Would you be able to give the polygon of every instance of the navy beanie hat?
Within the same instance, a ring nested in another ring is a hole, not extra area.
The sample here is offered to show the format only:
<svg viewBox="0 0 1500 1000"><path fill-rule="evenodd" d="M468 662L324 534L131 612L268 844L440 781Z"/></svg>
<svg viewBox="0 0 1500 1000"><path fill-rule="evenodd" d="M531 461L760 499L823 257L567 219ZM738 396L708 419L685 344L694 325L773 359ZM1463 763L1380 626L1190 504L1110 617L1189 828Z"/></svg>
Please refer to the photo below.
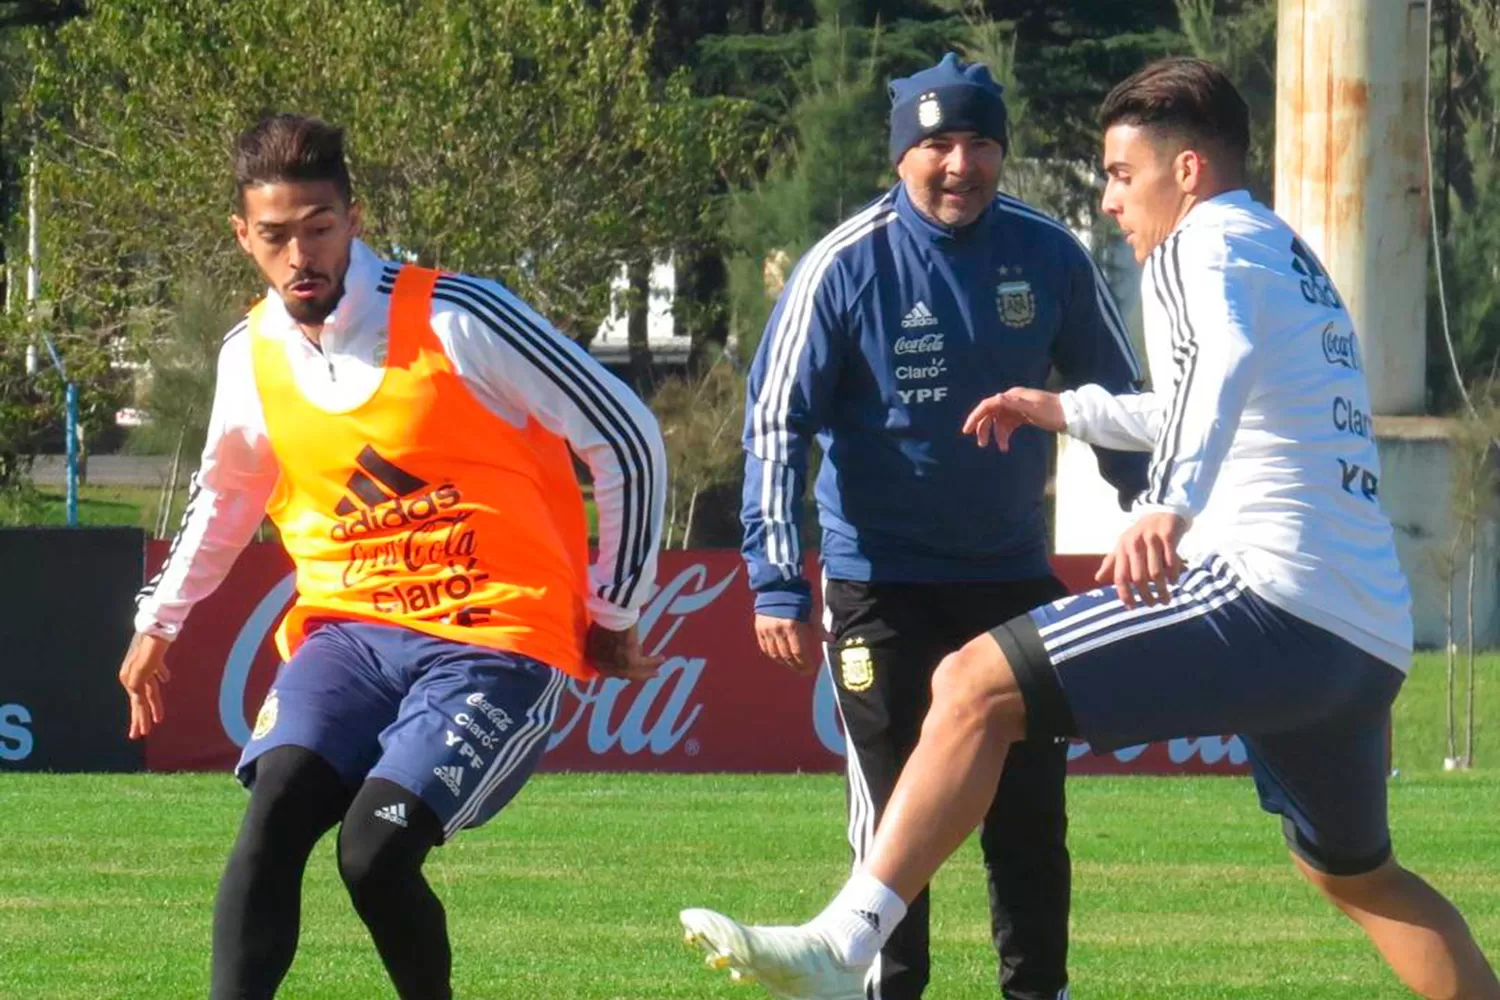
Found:
<svg viewBox="0 0 1500 1000"><path fill-rule="evenodd" d="M949 53L936 65L905 78L892 80L889 86L890 105L890 154L893 165L899 163L906 151L928 136L948 131L971 131L997 140L1003 148L1007 147L1007 112L1002 98L1003 88L993 81L986 66L978 63L964 65L954 53Z"/></svg>

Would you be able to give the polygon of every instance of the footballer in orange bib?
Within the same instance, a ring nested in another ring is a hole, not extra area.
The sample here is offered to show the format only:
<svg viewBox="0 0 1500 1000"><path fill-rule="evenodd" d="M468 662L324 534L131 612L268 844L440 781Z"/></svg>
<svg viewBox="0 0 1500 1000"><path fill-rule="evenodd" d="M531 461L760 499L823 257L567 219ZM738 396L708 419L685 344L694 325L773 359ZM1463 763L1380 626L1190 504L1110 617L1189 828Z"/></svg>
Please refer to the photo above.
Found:
<svg viewBox="0 0 1500 1000"><path fill-rule="evenodd" d="M571 680L650 678L662 661L641 651L634 624L654 585L665 492L664 451L656 422L635 394L509 291L495 282L383 260L362 242L340 130L315 119L278 114L241 133L234 151L235 235L271 288L224 340L205 450L181 529L163 568L139 596L135 638L119 672L131 706L130 735L143 738L165 715L166 653L193 605L215 588L267 515L296 567L296 599L275 634L284 662L259 713L237 770L251 797L220 884L213 919L212 1000L252 1000L274 996L296 953L301 875L314 844L337 826L339 871L400 998L449 999L451 958L443 907L421 872L430 849L495 815L526 782L546 748L560 697ZM590 469L598 518L597 553L590 564L584 500L574 472L574 456Z"/></svg>

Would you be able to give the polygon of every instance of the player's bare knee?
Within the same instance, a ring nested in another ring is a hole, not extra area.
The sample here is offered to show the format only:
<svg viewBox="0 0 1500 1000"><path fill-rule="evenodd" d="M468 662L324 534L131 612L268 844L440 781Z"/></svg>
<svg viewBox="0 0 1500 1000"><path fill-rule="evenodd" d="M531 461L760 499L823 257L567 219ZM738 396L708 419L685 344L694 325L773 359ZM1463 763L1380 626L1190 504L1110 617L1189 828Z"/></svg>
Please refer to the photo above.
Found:
<svg viewBox="0 0 1500 1000"><path fill-rule="evenodd" d="M943 719L958 718L972 725L990 730L1013 742L1024 738L1025 720L1024 703L1013 673L998 645L987 636L981 636L943 658L932 678L933 709L928 718Z"/></svg>
<svg viewBox="0 0 1500 1000"><path fill-rule="evenodd" d="M1390 857L1375 868L1355 874L1334 874L1319 868L1294 853L1292 859L1299 872L1331 902L1342 910L1367 910L1392 894L1401 878L1404 870Z"/></svg>

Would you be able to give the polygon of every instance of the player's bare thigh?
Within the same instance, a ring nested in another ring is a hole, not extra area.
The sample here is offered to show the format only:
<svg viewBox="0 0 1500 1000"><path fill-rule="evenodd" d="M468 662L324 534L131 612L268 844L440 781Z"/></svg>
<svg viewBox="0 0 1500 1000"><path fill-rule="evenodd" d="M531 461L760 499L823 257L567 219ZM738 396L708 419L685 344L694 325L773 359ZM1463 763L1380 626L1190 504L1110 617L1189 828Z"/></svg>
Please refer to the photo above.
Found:
<svg viewBox="0 0 1500 1000"><path fill-rule="evenodd" d="M998 642L987 632L969 641L959 650L944 657L932 679L933 702L924 726L971 726L983 728L1011 743L1025 738L1026 710L1022 694L1014 673Z"/></svg>

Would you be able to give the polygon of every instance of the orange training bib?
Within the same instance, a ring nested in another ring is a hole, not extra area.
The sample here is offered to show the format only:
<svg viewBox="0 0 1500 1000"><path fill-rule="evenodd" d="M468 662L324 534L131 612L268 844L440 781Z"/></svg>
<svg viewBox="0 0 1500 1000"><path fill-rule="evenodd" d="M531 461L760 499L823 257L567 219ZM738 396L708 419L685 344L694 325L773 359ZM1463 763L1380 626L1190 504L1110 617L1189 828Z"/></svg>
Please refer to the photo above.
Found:
<svg viewBox="0 0 1500 1000"><path fill-rule="evenodd" d="M313 618L340 618L388 622L439 637L528 655L584 680L597 675L582 659L588 557L585 514L567 446L533 421L520 430L480 405L454 371L429 323L436 271L407 266L399 274L391 297L388 354L381 384L369 400L346 412L330 413L311 405L297 387L284 343L260 331L263 304L250 312L254 372L269 437L282 473L267 509L296 568L297 600L281 624L276 639L283 658L290 658Z"/></svg>

